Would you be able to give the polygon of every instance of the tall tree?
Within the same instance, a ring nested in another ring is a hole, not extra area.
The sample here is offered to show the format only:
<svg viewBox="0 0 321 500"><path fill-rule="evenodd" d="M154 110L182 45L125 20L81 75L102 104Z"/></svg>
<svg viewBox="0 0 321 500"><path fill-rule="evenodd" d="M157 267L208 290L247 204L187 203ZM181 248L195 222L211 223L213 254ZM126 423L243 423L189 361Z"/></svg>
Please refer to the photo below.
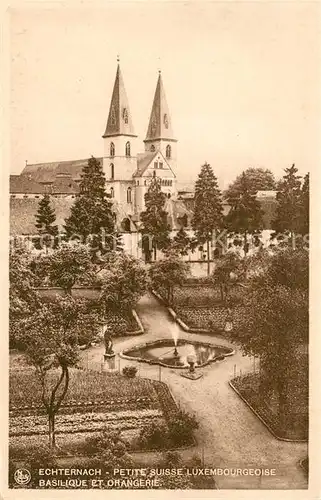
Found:
<svg viewBox="0 0 321 500"><path fill-rule="evenodd" d="M201 167L201 171L195 184L195 194L194 203L195 201L194 215L192 221L192 226L195 232L196 239L200 245L206 243L207 247L207 274L210 275L210 243L213 238L213 231L221 231L223 222L223 212L222 201L217 179L211 167L207 162Z"/></svg>
<svg viewBox="0 0 321 500"><path fill-rule="evenodd" d="M115 226L115 215L112 209L112 204L109 200L105 188L105 176L101 164L96 158L92 157L88 160L88 164L83 169L82 178L80 184L80 192L75 201L71 209L71 213L69 217L65 222L65 230L67 239L74 238L80 238L82 243L89 243L91 247L93 258L96 259L98 251L102 254L120 248L120 241Z"/></svg>
<svg viewBox="0 0 321 500"><path fill-rule="evenodd" d="M144 237L150 239L151 243L151 247L154 251L154 257L156 260L157 249L164 250L169 246L170 242L169 233L170 235L170 226L168 222L168 214L165 210L166 194L161 189L160 181L157 177L153 178L145 195L145 203L146 209L140 215L140 219L142 223L142 227L141 232Z"/></svg>
<svg viewBox="0 0 321 500"><path fill-rule="evenodd" d="M243 249L245 254L247 254L249 246L248 239L248 235L257 235L263 228L263 212L256 196L256 191L251 186L244 172L240 177L238 188L234 191L231 197L227 198L227 201L231 208L225 218L225 222L227 229L232 235L239 234L243 237Z"/></svg>
<svg viewBox="0 0 321 500"><path fill-rule="evenodd" d="M309 173L307 173L304 178L303 184L301 190L301 212L300 231L302 235L308 235L309 233L309 210L310 204L309 199L310 195L309 190Z"/></svg>
<svg viewBox="0 0 321 500"><path fill-rule="evenodd" d="M42 304L37 311L20 321L20 333L19 342L22 348L35 368L38 379L41 385L42 391L41 397L43 405L48 417L48 434L50 447L55 447L55 417L68 391L70 376L70 368L78 362L78 336L91 334L95 338L101 327L99 317L96 313L84 311L83 303L78 303L69 296L63 298L59 297L52 303Z"/></svg>
<svg viewBox="0 0 321 500"><path fill-rule="evenodd" d="M247 169L235 179L235 181L230 184L224 195L226 198L230 198L234 196L240 189L243 181L243 174L246 178L249 186L255 192L259 191L276 190L276 184L275 179L273 174L270 170L261 168L255 168L251 167Z"/></svg>
<svg viewBox="0 0 321 500"><path fill-rule="evenodd" d="M275 218L272 222L272 228L275 232L273 236L279 239L283 237L283 236L290 237L292 246L295 246L295 237L297 234L301 234L302 195L301 190L301 176L298 175L298 170L294 164L289 168L285 168L285 174L282 180L279 184L279 189L276 197L277 203L276 214Z"/></svg>
<svg viewBox="0 0 321 500"><path fill-rule="evenodd" d="M291 391L294 385L301 384L304 392L307 386L307 374L304 367L298 366L298 356L301 348L305 346L308 341L309 306L308 293L308 274L309 270L308 253L302 250L285 249L276 251L273 255L264 254L268 265L263 265L261 273L253 277L245 302L245 307L241 322L233 333L233 341L239 342L244 353L260 357L260 393L266 400L272 391L277 395L280 427L286 426L286 418L290 410L292 395Z"/></svg>
<svg viewBox="0 0 321 500"><path fill-rule="evenodd" d="M35 244L36 248L41 249L45 246L46 252L49 247L56 248L57 242L58 226L54 224L56 217L55 210L51 207L49 194L45 194L38 204L38 210L36 216L36 221L35 225L38 231L39 237L35 240Z"/></svg>
<svg viewBox="0 0 321 500"><path fill-rule="evenodd" d="M183 256L188 254L188 252L191 247L191 240L184 228L184 226L181 226L179 230L176 234L172 241L171 248L173 251L178 253Z"/></svg>

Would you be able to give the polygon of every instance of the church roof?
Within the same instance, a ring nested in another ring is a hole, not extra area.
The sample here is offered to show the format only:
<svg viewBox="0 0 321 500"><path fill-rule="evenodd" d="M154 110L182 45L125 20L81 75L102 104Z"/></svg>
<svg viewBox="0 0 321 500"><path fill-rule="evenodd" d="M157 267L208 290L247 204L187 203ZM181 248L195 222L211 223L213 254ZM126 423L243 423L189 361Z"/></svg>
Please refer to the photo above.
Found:
<svg viewBox="0 0 321 500"><path fill-rule="evenodd" d="M119 135L127 135L136 137L133 126L131 112L130 114L129 104L125 88L119 64L118 63L114 86L111 100L108 118L105 131L103 138Z"/></svg>
<svg viewBox="0 0 321 500"><path fill-rule="evenodd" d="M143 175L154 158L158 153L158 151L154 152L150 152L140 153L137 156L137 169L133 175L133 177L139 177Z"/></svg>
<svg viewBox="0 0 321 500"><path fill-rule="evenodd" d="M39 183L50 183L54 182L56 178L63 175L65 176L69 176L75 181L81 179L82 168L88 164L88 158L85 159L60 161L43 163L25 165L20 177L25 176L31 180L35 181ZM96 158L101 164L104 159L101 158Z"/></svg>
<svg viewBox="0 0 321 500"><path fill-rule="evenodd" d="M164 88L161 73L159 73L157 84L152 107L148 128L145 141L150 141L160 139L175 140L174 137L169 109L167 102Z"/></svg>

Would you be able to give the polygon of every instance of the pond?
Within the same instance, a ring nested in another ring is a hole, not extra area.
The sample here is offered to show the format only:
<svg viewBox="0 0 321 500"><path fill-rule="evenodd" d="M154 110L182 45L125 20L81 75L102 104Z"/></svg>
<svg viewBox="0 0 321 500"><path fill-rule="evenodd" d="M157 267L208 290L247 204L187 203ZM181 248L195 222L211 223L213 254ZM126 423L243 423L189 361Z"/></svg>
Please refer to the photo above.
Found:
<svg viewBox="0 0 321 500"><path fill-rule="evenodd" d="M122 357L129 359L146 362L152 364L157 364L174 368L183 368L189 366L188 360L194 359L196 367L204 366L212 362L223 360L227 356L234 354L233 349L225 346L221 346L203 342L184 340L186 339L179 339L176 348L173 340L163 339L125 350L121 354Z"/></svg>

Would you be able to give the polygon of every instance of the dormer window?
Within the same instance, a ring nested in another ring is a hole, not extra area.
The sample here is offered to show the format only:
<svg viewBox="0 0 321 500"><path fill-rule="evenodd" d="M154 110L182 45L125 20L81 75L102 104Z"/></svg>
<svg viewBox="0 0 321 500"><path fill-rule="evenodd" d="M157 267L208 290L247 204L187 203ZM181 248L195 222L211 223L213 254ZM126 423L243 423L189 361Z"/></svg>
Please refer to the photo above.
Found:
<svg viewBox="0 0 321 500"><path fill-rule="evenodd" d="M163 118L165 128L168 129L168 118L167 114L164 114L164 120Z"/></svg>
<svg viewBox="0 0 321 500"><path fill-rule="evenodd" d="M128 157L132 156L131 155L130 142L128 141L125 146L125 155Z"/></svg>
<svg viewBox="0 0 321 500"><path fill-rule="evenodd" d="M124 108L123 111L123 117L125 124L128 124L128 112L126 108Z"/></svg>
<svg viewBox="0 0 321 500"><path fill-rule="evenodd" d="M113 157L115 156L115 146L113 142L111 142L110 147L110 156Z"/></svg>

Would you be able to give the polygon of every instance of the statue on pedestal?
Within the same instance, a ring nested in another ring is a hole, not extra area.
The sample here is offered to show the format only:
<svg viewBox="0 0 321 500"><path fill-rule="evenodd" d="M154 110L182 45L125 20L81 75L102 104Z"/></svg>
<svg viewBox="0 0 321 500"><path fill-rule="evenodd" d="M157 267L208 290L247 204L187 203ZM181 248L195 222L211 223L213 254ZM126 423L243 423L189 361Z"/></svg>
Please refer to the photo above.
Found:
<svg viewBox="0 0 321 500"><path fill-rule="evenodd" d="M114 354L113 349L113 345L111 337L111 333L107 328L104 334L105 351L105 355L112 355Z"/></svg>

